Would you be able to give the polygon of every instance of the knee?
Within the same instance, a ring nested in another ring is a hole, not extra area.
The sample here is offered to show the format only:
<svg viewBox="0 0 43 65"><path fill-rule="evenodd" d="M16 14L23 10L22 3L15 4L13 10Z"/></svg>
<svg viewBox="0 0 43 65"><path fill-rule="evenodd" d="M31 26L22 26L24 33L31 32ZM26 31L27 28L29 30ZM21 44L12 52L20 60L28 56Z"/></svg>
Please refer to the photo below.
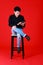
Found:
<svg viewBox="0 0 43 65"><path fill-rule="evenodd" d="M21 38L21 35L19 34L16 35L18 36L16 37Z"/></svg>

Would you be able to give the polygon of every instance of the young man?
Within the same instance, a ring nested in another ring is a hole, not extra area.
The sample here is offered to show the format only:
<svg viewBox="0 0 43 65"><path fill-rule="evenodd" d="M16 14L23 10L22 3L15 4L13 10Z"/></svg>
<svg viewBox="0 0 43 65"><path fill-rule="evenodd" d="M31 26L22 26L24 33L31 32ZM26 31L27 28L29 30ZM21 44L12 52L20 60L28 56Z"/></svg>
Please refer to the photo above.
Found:
<svg viewBox="0 0 43 65"><path fill-rule="evenodd" d="M22 28L23 28L25 24L25 20L23 16L20 14L21 10L21 8L17 6L14 8L14 14L9 17L9 26L12 27L11 32L12 32L12 36L14 36L14 32L17 36L17 42L18 52L20 52L20 46L21 36L25 37L27 40L30 40L30 37L26 34L23 32Z"/></svg>

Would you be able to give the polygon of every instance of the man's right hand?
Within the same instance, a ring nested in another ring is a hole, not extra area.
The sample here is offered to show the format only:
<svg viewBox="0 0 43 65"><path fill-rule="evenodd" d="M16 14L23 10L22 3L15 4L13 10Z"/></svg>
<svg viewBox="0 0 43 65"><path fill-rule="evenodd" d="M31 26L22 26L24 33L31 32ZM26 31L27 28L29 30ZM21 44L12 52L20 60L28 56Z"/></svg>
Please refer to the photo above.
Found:
<svg viewBox="0 0 43 65"><path fill-rule="evenodd" d="M22 22L20 22L16 25L18 25L22 24Z"/></svg>

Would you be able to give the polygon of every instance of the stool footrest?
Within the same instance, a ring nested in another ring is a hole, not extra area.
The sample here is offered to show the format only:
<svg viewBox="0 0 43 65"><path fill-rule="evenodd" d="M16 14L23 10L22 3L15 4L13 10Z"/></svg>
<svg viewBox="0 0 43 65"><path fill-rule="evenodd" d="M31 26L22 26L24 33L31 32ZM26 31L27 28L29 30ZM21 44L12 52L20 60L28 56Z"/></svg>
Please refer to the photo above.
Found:
<svg viewBox="0 0 43 65"><path fill-rule="evenodd" d="M13 47L13 50L16 51L18 50L18 47ZM20 47L20 51L22 51L22 47Z"/></svg>

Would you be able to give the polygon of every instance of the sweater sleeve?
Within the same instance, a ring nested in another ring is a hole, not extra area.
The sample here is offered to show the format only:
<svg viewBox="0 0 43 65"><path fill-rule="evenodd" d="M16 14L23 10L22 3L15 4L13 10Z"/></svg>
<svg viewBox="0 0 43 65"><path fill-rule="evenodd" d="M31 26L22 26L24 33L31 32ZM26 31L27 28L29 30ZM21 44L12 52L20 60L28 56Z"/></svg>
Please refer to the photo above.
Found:
<svg viewBox="0 0 43 65"><path fill-rule="evenodd" d="M15 25L13 21L13 17L11 16L10 16L8 21L8 25L11 27Z"/></svg>
<svg viewBox="0 0 43 65"><path fill-rule="evenodd" d="M25 20L23 16L21 18L21 22L25 22Z"/></svg>
<svg viewBox="0 0 43 65"><path fill-rule="evenodd" d="M12 22L12 17L10 15L8 22L8 24L11 28L13 23Z"/></svg>

